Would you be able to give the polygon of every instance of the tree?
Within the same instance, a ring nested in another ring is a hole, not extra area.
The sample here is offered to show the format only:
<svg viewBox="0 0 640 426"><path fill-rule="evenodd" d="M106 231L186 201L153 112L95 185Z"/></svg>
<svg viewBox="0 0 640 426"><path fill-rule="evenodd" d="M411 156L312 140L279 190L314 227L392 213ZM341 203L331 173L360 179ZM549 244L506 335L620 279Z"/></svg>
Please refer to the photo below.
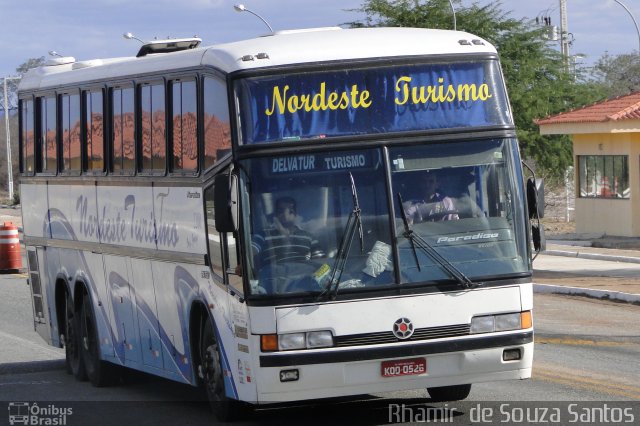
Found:
<svg viewBox="0 0 640 426"><path fill-rule="evenodd" d="M45 57L40 57L38 58L31 58L26 61L16 68L16 71L19 77L20 77L29 70L43 65L45 61ZM15 108L17 104L17 99L16 95L18 86L20 81L19 79L12 79L7 81L7 89L9 101L9 108ZM4 110L4 98L2 95L0 105Z"/></svg>
<svg viewBox="0 0 640 426"><path fill-rule="evenodd" d="M17 176L19 171L18 168L19 161L18 142L18 117L16 113L17 109L17 88L20 80L16 79L7 80L8 106L11 111L9 117L9 126L11 138L12 168L14 184L18 182ZM0 191L7 189L7 171L5 158L7 158L6 143L6 133L4 115L0 122ZM39 58L31 58L26 61L17 68L16 71L20 77L29 70L44 64L45 58L41 57ZM3 115L4 113L4 95L0 96L0 107Z"/></svg>
<svg viewBox="0 0 640 426"><path fill-rule="evenodd" d="M601 57L596 63L593 68L592 73L593 78L602 84L606 92L608 97L612 97L625 95L631 92L640 90L640 55L635 54L624 54L613 56L606 54Z"/></svg>
<svg viewBox="0 0 640 426"><path fill-rule="evenodd" d="M501 1L483 5L475 3L465 8L460 0L452 0L456 11L457 29L470 32L492 43L498 50L513 111L517 133L523 157L533 159L546 178L562 179L564 170L572 164L571 144L568 136L541 136L533 120L591 103L603 97L603 93L599 85L578 81L565 65L560 54L550 46L543 28L534 26L532 22L510 18L508 12L503 11ZM375 26L396 26L453 29L453 19L449 0L365 0L360 10L366 15L363 21L352 23L352 27Z"/></svg>

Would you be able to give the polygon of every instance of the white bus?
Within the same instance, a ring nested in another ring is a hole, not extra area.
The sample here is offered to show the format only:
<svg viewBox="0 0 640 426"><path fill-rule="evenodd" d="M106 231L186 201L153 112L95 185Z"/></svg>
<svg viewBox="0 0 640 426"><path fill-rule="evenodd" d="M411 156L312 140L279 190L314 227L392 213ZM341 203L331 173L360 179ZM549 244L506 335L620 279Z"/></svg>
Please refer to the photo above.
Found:
<svg viewBox="0 0 640 426"><path fill-rule="evenodd" d="M426 388L432 400L458 400L467 397L474 382L530 378L533 356L531 240L525 183L514 126L497 53L488 42L465 32L402 28L332 29L281 32L260 38L202 48L195 39L159 41L143 46L137 57L82 61L60 58L25 75L20 84L21 201L36 330L52 345L65 348L68 372L101 387L123 366L204 388L219 417L228 419L239 406ZM295 232L314 245L312 252L297 239L300 250L291 256L277 254ZM423 183L438 175L437 199L424 195ZM283 228L279 215L287 210L293 217L285 236L271 238Z"/></svg>

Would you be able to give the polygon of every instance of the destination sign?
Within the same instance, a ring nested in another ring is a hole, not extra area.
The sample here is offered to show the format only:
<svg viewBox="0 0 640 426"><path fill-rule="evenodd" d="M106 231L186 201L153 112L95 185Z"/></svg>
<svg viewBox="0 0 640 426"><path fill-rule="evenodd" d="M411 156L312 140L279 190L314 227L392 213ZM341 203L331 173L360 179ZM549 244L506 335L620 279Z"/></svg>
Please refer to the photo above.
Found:
<svg viewBox="0 0 640 426"><path fill-rule="evenodd" d="M374 168L381 165L381 160L377 156L370 153L358 153L352 152L338 153L334 152L329 154L309 154L290 156L275 157L270 160L269 167L269 173L274 174L283 174L303 172L314 172L344 170L351 170L367 168Z"/></svg>
<svg viewBox="0 0 640 426"><path fill-rule="evenodd" d="M425 64L247 78L235 82L241 96L242 144L252 144L299 141L309 139L311 143L320 143L327 137L401 132L423 130L511 124L512 122L500 70L496 60L450 64Z"/></svg>

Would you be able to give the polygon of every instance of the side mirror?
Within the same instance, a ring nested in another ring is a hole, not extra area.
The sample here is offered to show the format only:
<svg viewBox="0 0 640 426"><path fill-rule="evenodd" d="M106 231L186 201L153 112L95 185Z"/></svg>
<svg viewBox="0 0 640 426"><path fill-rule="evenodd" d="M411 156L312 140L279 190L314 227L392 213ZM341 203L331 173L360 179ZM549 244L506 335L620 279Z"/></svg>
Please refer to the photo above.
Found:
<svg viewBox="0 0 640 426"><path fill-rule="evenodd" d="M531 229L532 231L532 239L535 251L538 252L546 250L546 240L545 236L544 229L541 225L534 224Z"/></svg>
<svg viewBox="0 0 640 426"><path fill-rule="evenodd" d="M218 232L235 232L238 228L239 213L238 192L238 181L236 175L221 174L215 177L214 184L214 198L215 220L215 227Z"/></svg>
<svg viewBox="0 0 640 426"><path fill-rule="evenodd" d="M527 179L526 186L526 190L529 218L532 219L537 218L539 219L544 217L544 209L545 205L544 196L544 183L543 179L536 179L532 177Z"/></svg>

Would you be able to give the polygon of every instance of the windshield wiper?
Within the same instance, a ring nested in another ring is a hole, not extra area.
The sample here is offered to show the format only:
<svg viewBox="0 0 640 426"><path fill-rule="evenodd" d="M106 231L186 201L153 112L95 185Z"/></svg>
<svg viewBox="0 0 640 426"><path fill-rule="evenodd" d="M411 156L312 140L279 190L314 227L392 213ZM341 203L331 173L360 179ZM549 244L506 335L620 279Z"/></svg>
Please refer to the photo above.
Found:
<svg viewBox="0 0 640 426"><path fill-rule="evenodd" d="M349 177L351 182L351 186L353 202L353 209L349 215L344 234L337 252L332 270L330 279L325 290L317 298L321 299L328 294L333 301L338 295L340 279L345 267L347 259L353 240L356 230L358 230L360 245L360 250L362 254L364 248L363 239L363 233L361 215L361 210L359 204L356 187L351 172L349 172Z"/></svg>
<svg viewBox="0 0 640 426"><path fill-rule="evenodd" d="M400 204L400 209L402 216L404 227L404 231L403 236L410 241L414 257L419 272L421 269L418 257L416 251L416 247L420 248L425 253L435 261L453 277L457 280L459 284L465 288L470 288L477 287L479 284L474 283L462 272L441 255L423 238L412 230L410 226L403 207L403 200L401 195L398 191L397 197Z"/></svg>

